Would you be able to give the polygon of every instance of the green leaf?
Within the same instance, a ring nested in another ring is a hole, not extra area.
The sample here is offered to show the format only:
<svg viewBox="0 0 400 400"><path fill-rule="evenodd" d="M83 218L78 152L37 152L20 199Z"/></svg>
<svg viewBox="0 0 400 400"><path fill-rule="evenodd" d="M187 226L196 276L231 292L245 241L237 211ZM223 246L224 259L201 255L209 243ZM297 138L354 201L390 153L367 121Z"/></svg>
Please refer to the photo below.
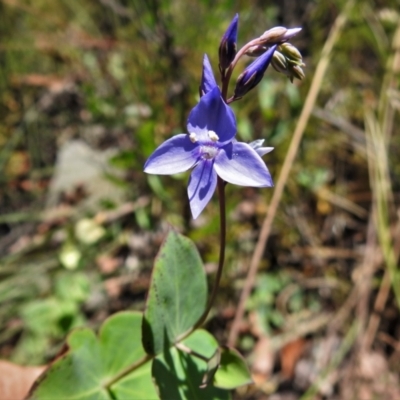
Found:
<svg viewBox="0 0 400 400"><path fill-rule="evenodd" d="M206 371L202 379L201 387L207 386L212 380L216 371L219 366L220 360L220 353L217 340L209 333L204 330L200 329L195 331L188 337L181 342L184 346L192 351L194 355L199 355L203 358L207 360L206 365Z"/></svg>
<svg viewBox="0 0 400 400"><path fill-rule="evenodd" d="M83 273L79 272L62 271L61 273L57 274L55 282L55 294L59 299L64 301L80 303L85 301L88 297L90 293L90 281L87 275Z"/></svg>
<svg viewBox="0 0 400 400"><path fill-rule="evenodd" d="M70 349L65 355L55 362L51 366L39 380L29 399L47 400L59 399L68 400L87 400L144 399L154 399L158 398L151 380L150 362L145 363L122 379L118 380L108 388L107 382L114 380L125 368L145 358L145 353L142 347L140 337L141 314L134 312L122 312L112 316L104 323L97 338L93 331L87 328L74 331L69 336L67 342Z"/></svg>
<svg viewBox="0 0 400 400"><path fill-rule="evenodd" d="M212 358L218 348L218 343L214 336L205 330L201 329L198 329L189 336L182 341L182 345L183 344L190 349L208 359Z"/></svg>
<svg viewBox="0 0 400 400"><path fill-rule="evenodd" d="M164 353L158 356L154 359L152 367L152 373L154 381L158 389L159 395L161 399L185 400L226 400L230 399L230 395L228 391L222 390L210 385L204 388L200 388L202 380L207 368L206 362L192 355L183 352L174 347L166 349Z"/></svg>
<svg viewBox="0 0 400 400"><path fill-rule="evenodd" d="M144 399L149 400L158 400L159 398L151 378L151 363L148 362L119 381L114 385L111 388L114 400L140 400Z"/></svg>
<svg viewBox="0 0 400 400"><path fill-rule="evenodd" d="M104 367L106 372L105 376L107 380L112 378L124 369L135 362L143 358L145 354L140 341L141 334L140 330L142 314L138 312L120 312L107 319L101 328L99 334L100 343Z"/></svg>
<svg viewBox="0 0 400 400"><path fill-rule="evenodd" d="M142 325L142 336L143 346L148 353L156 355L161 353L165 348L176 342L181 335L193 327L205 310L207 297L207 287L206 278L201 259L195 246L191 240L171 230L162 246L156 260Z"/></svg>
<svg viewBox="0 0 400 400"><path fill-rule="evenodd" d="M106 399L112 399L104 388L102 388L101 379L103 375L103 370L101 360L100 349L94 333L88 329L84 329L73 332L67 340L70 347L70 352L52 365L42 378L31 398L40 400L60 398L67 400L78 398L84 400L97 399L101 400Z"/></svg>
<svg viewBox="0 0 400 400"><path fill-rule="evenodd" d="M216 373L214 377L214 386L224 389L234 389L244 385L252 383L251 375L246 363L244 359L236 349L230 348L223 348L221 356L220 366Z"/></svg>

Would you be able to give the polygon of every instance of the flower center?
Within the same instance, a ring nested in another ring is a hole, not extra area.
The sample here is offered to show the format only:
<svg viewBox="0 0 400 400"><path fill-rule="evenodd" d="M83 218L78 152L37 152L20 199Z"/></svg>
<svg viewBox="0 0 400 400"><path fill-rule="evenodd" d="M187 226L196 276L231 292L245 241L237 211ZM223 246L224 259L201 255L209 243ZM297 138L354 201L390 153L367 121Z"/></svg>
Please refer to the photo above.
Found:
<svg viewBox="0 0 400 400"><path fill-rule="evenodd" d="M204 145L200 147L200 150L202 158L208 160L215 158L218 152L218 148L216 146L210 145Z"/></svg>

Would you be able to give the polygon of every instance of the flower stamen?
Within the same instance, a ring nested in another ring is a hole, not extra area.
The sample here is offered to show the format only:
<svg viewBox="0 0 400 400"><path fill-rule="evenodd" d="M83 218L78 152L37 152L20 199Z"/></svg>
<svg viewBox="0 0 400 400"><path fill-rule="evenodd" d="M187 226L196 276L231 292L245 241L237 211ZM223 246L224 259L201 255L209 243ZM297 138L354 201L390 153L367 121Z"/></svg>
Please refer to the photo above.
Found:
<svg viewBox="0 0 400 400"><path fill-rule="evenodd" d="M219 137L214 131L210 130L209 132L208 130L208 135L210 139L214 142L217 142L219 139Z"/></svg>
<svg viewBox="0 0 400 400"><path fill-rule="evenodd" d="M197 142L197 138L196 133L192 132L189 134L189 138L192 143L193 143Z"/></svg>

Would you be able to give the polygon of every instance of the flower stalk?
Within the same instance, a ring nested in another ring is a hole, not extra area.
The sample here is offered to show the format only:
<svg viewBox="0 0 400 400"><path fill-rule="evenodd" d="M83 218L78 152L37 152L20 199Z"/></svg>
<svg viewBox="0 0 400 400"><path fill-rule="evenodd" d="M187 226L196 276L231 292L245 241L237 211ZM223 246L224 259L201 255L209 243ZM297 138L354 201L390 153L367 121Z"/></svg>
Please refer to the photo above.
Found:
<svg viewBox="0 0 400 400"><path fill-rule="evenodd" d="M221 40L219 48L219 69L222 89L217 85L208 56L204 55L202 76L199 88L200 101L189 114L186 133L179 134L169 139L158 147L147 161L144 168L145 172L152 174L173 174L192 170L188 185L188 197L193 218L197 218L211 199L216 188L218 192L220 219L220 246L218 268L210 299L204 312L197 322L189 331L184 333L180 339L186 337L204 323L213 305L221 280L225 257L226 231L226 214L225 187L227 183L245 186L260 187L273 187L272 176L261 157L274 149L269 147L262 147L263 139L249 144L236 141L235 137L237 132L236 118L229 104L243 97L261 81L270 63L277 69L291 78L303 78L301 55L295 47L287 42L301 30L300 28L289 29L282 27L273 28L265 32L259 37L250 41L239 50L237 48L238 15L235 15ZM244 54L257 57L238 77L233 96L228 99L228 90L233 71ZM275 56L277 47L281 51Z"/></svg>

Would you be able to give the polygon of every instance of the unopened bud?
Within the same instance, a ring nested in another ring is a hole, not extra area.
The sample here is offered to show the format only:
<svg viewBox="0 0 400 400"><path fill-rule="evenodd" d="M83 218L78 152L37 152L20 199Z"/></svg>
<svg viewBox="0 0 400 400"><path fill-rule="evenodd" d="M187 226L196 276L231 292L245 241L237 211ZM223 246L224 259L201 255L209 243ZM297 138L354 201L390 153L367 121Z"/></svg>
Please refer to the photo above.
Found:
<svg viewBox="0 0 400 400"><path fill-rule="evenodd" d="M239 76L237 80L236 85L234 92L234 97L235 99L239 98L243 96L260 82L262 78L271 61L272 57L277 46L275 45L270 48L263 54L259 57L245 69L243 73Z"/></svg>
<svg viewBox="0 0 400 400"><path fill-rule="evenodd" d="M287 61L284 55L278 51L276 50L271 61L271 64L276 71L281 73L288 74L288 66Z"/></svg>
<svg viewBox="0 0 400 400"><path fill-rule="evenodd" d="M259 38L261 44L269 45L274 44L279 44L283 43L287 41L296 35L301 31L301 28L296 28L286 29L288 28L278 26L270 29L264 32Z"/></svg>
<svg viewBox="0 0 400 400"><path fill-rule="evenodd" d="M266 31L261 35L259 39L264 43L280 43L281 38L284 37L285 33L287 32L287 28L278 26L270 29Z"/></svg>
<svg viewBox="0 0 400 400"><path fill-rule="evenodd" d="M286 51L286 53L281 53L280 51L276 50L271 61L271 64L275 70L288 76L292 83L294 78L301 80L305 78L305 75L301 67L306 66L302 61L301 55L295 47L287 43L288 46L278 46L278 48ZM289 52L293 58L289 57L288 54Z"/></svg>
<svg viewBox="0 0 400 400"><path fill-rule="evenodd" d="M236 55L237 51L237 38L238 18L238 14L236 14L222 38L220 43L219 50L219 62L221 70L224 70L229 67L229 66L234 59Z"/></svg>
<svg viewBox="0 0 400 400"><path fill-rule="evenodd" d="M289 43L283 43L278 48L280 52L284 54L284 56L297 63L302 63L302 56L298 49L296 47Z"/></svg>
<svg viewBox="0 0 400 400"><path fill-rule="evenodd" d="M297 28L292 28L288 29L283 38L285 41L289 40L298 34L298 33L303 29L299 27Z"/></svg>
<svg viewBox="0 0 400 400"><path fill-rule="evenodd" d="M245 54L248 56L253 57L258 57L262 55L268 48L265 46L261 46L255 45L257 46L253 46L248 49Z"/></svg>
<svg viewBox="0 0 400 400"><path fill-rule="evenodd" d="M290 70L292 74L292 76L300 80L304 79L305 77L304 71L302 69L299 65L291 65L290 68Z"/></svg>

